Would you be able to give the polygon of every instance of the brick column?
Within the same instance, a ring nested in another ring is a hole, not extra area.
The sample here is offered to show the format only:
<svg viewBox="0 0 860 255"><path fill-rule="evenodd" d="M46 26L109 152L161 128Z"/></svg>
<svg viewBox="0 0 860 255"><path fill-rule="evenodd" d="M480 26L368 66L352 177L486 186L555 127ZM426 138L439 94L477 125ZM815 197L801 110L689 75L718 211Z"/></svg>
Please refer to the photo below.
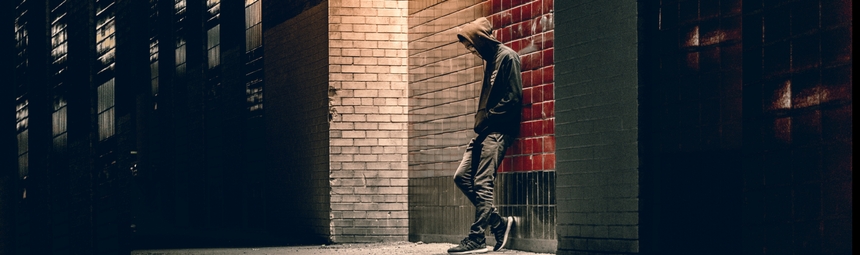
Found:
<svg viewBox="0 0 860 255"><path fill-rule="evenodd" d="M639 132L638 103L639 80L638 59L638 4L633 1L616 2L612 1L556 1L556 39L555 60L557 73L555 94L557 99L556 125L557 147L557 217L558 254L639 254L639 156L638 138Z"/></svg>
<svg viewBox="0 0 860 255"><path fill-rule="evenodd" d="M331 123L330 134L331 229L333 242L406 241L408 232L407 193L407 43L407 0L329 0L329 53L330 61L329 88Z"/></svg>

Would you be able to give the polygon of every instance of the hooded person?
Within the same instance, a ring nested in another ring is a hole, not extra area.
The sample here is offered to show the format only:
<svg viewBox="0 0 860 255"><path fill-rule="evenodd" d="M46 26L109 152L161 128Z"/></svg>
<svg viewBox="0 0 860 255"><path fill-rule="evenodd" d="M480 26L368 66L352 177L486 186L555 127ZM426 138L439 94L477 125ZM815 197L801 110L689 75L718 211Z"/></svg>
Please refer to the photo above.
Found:
<svg viewBox="0 0 860 255"><path fill-rule="evenodd" d="M514 136L518 134L521 111L522 89L521 68L520 57L516 52L496 40L492 34L492 25L487 19L482 17L461 27L457 35L460 42L470 51L485 61L484 72L479 104L475 117L474 131L480 135L495 132L500 132Z"/></svg>
<svg viewBox="0 0 860 255"><path fill-rule="evenodd" d="M475 207L475 219L470 228L470 233L459 245L448 250L449 254L465 254L487 252L485 230L489 226L496 242L492 250L499 250L506 245L511 228L514 224L514 217L502 217L493 204L493 191L496 172L504 157L506 149L511 145L519 132L522 96L521 61L517 53L494 38L490 21L482 17L460 27L457 37L467 50L484 60L484 70L479 101L474 117L475 121L473 130L478 135L469 142L460 164L454 176L454 182Z"/></svg>

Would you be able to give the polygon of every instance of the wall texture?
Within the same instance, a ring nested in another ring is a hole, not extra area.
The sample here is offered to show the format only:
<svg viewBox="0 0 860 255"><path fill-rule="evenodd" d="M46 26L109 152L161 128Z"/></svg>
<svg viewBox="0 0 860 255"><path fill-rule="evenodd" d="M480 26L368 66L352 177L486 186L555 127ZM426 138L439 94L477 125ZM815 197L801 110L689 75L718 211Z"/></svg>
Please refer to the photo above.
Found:
<svg viewBox="0 0 860 255"><path fill-rule="evenodd" d="M457 242L464 237L473 218L474 208L453 184L452 177L462 157L467 142L476 135L472 131L482 75L483 61L468 53L456 39L457 27L481 17L487 17L493 24L496 38L519 53L523 61L524 109L520 136L508 151L497 176L495 203L504 215L518 216L520 225L515 228L510 248L544 251L555 251L555 199L554 184L555 172L553 70L553 1L409 1L409 119L410 240Z"/></svg>
<svg viewBox="0 0 860 255"><path fill-rule="evenodd" d="M638 49L638 3L634 1L558 1L556 5L556 52L557 142L558 168L557 187L558 219L557 226L559 254L626 254L639 252L639 133L638 92L639 88Z"/></svg>
<svg viewBox="0 0 860 255"><path fill-rule="evenodd" d="M10 230L0 233L0 253L7 254L13 253L14 243L14 231L15 226L14 215L17 186L16 183L17 171L5 171L0 173L0 228ZM15 99L15 86L5 86L0 93L5 96L0 97L0 108L4 109L0 111L0 134L4 134L0 144L5 144L1 151L18 151L17 138L10 135L6 136L5 134L16 134L14 115ZM0 4L0 23L5 24L10 24L14 22L14 10L12 1L7 1ZM17 155L7 153L0 156L0 165L7 166L17 166ZM13 39L0 40L0 48L11 49L15 48ZM14 70L12 61L5 61L0 64L0 70ZM14 55L13 51L9 51L0 57L4 59L13 59ZM13 33L11 30L0 34L0 37L7 38L13 38ZM19 84L14 80L18 77L14 75L10 77L12 84Z"/></svg>
<svg viewBox="0 0 860 255"><path fill-rule="evenodd" d="M496 28L493 35L521 56L523 85L523 110L519 137L509 151L499 170L497 185L496 204L503 214L518 217L517 226L510 244L511 248L553 253L557 249L556 232L556 156L555 124L554 47L555 9L553 0L530 1L518 0L484 2L492 8L490 18Z"/></svg>
<svg viewBox="0 0 860 255"><path fill-rule="evenodd" d="M2 95L3 139L16 153L0 157L0 254L112 254L136 248L166 248L172 246L240 246L391 241L457 242L466 236L474 209L451 181L471 132L483 63L455 41L456 28L481 16L491 19L495 36L522 56L525 101L521 131L497 175L495 206L518 219L509 248L573 254L851 254L853 214L853 21L851 0L665 0L619 1L579 0L246 0L253 8L243 10L241 1L167 0L87 0L47 1L17 0L0 3L4 27L27 30L19 35L6 28L0 48L7 48L0 68L15 71ZM116 14L116 70L102 73L96 57L96 5L110 2ZM114 121L99 123L97 88L105 77L116 77ZM56 31L67 31L67 60L53 64L52 39ZM66 29L51 30L53 19L65 14ZM111 126L114 136L99 140L99 127ZM209 27L219 24L219 37L207 37ZM67 114L60 114L58 103L65 95ZM220 3L217 19L206 4ZM263 48L257 48L260 28L265 32ZM209 41L220 47L208 56Z"/></svg>
<svg viewBox="0 0 860 255"><path fill-rule="evenodd" d="M741 239L741 179L744 118L742 80L744 62L743 53L742 10L740 1L725 1L718 4L694 1L665 3L661 5L655 1L647 4L642 16L642 22L646 35L643 41L647 48L641 58L648 66L643 68L643 84L641 88L641 174L642 178L641 251L648 254L663 252L676 253L703 246L715 246L704 254L740 253ZM684 11L678 12L682 4Z"/></svg>
<svg viewBox="0 0 860 255"><path fill-rule="evenodd" d="M458 242L466 235L474 213L474 208L453 183L453 175L462 157L465 145L474 134L472 128L481 76L482 61L467 52L456 40L456 27L490 13L482 1L410 1L409 6L409 191L410 241L439 242Z"/></svg>
<svg viewBox="0 0 860 255"><path fill-rule="evenodd" d="M853 212L852 208L853 96L853 64L852 1L743 1L743 124L743 205L742 210L743 252L751 254L776 253L813 254L847 254L852 252ZM688 11L679 10L682 15Z"/></svg>
<svg viewBox="0 0 860 255"><path fill-rule="evenodd" d="M293 18L264 31L266 98L264 105L266 112L266 131L271 163L269 173L267 214L275 232L281 231L298 240L320 243L328 242L332 235L330 227L332 223L329 190L333 183L329 183L329 131L327 95L329 82L328 31L328 4L324 1L318 5L305 10Z"/></svg>
<svg viewBox="0 0 860 255"><path fill-rule="evenodd" d="M643 58L652 64L643 94L643 164L642 253L653 254L686 252L697 247L717 247L702 254L847 254L851 252L852 194L852 71L851 1L812 1L652 1L645 22L649 51Z"/></svg>
<svg viewBox="0 0 860 255"><path fill-rule="evenodd" d="M400 241L406 239L408 222L407 201L407 102L406 0L372 0L366 1L330 0L328 9L329 71L328 95L330 102L329 112L331 124L329 150L331 156L330 171L331 221L332 241L341 242Z"/></svg>

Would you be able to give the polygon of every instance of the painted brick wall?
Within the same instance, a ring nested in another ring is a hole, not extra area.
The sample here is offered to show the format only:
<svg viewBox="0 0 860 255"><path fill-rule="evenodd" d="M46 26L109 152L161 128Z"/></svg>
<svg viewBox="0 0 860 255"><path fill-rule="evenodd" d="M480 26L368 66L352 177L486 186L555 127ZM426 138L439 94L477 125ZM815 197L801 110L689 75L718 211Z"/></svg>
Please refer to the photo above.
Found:
<svg viewBox="0 0 860 255"><path fill-rule="evenodd" d="M462 157L465 146L475 135L472 130L483 70L483 61L468 53L456 39L456 28L479 17L487 17L493 23L495 37L521 55L523 66L524 105L520 136L508 151L497 178L495 203L504 215L518 216L523 220L512 236L511 248L541 251L555 251L555 171L553 65L553 1L410 1L409 12L410 132L409 136L410 200L410 240L458 242L465 235L472 220L474 208L454 185L451 179Z"/></svg>
<svg viewBox="0 0 860 255"><path fill-rule="evenodd" d="M478 17L487 17L493 24L495 37L521 55L524 99L523 121L519 138L508 152L499 172L542 170L554 170L555 166L553 59L553 1L506 0L502 1L461 1L456 3L448 1L417 1L410 6L410 76L412 104L410 110L413 126L413 133L410 138L421 152L410 159L411 169L419 176L442 176L457 167L465 144L458 139L470 139L474 134L471 130L481 78L482 61L459 50L463 47L454 40L457 27ZM427 154L437 155L443 158L420 157Z"/></svg>
<svg viewBox="0 0 860 255"><path fill-rule="evenodd" d="M272 232L289 234L301 242L326 242L330 239L329 168L329 124L327 119L328 57L327 25L328 21L327 4L323 2L306 10L293 18L264 31L266 96L264 107L266 111L266 131L270 149L272 164L269 170L270 181L267 202L268 218ZM303 208L297 211L295 207Z"/></svg>
<svg viewBox="0 0 860 255"><path fill-rule="evenodd" d="M331 123L330 137L331 227L333 242L405 241L408 232L407 191L407 99L406 0L329 0L329 88Z"/></svg>
<svg viewBox="0 0 860 255"><path fill-rule="evenodd" d="M547 252L557 251L556 230L555 114L554 77L554 0L531 1L523 0L494 0L485 2L485 6L492 8L490 18L495 28L494 36L521 56L523 85L523 105L521 129L515 144L509 149L500 169L496 184L499 191L494 202L503 214L518 217L518 225L511 241L510 248Z"/></svg>
<svg viewBox="0 0 860 255"><path fill-rule="evenodd" d="M558 167L557 174L558 232L558 254L626 254L639 252L639 214L638 101L639 77L638 66L637 1L557 1L556 6L556 83L557 111L556 120Z"/></svg>
<svg viewBox="0 0 860 255"><path fill-rule="evenodd" d="M453 175L463 154L466 144L474 135L472 128L482 72L482 61L469 53L456 41L456 27L489 14L481 0L464 1L410 1L409 6L409 191L409 241L440 242L458 243L468 232L468 227L474 217L474 208L453 183Z"/></svg>
<svg viewBox="0 0 860 255"><path fill-rule="evenodd" d="M472 130L482 74L483 62L466 51L456 40L456 27L489 13L482 1L471 1L436 1L435 5L420 6L421 2L410 4L409 54L410 110L410 177L453 176L453 171L457 168L466 144L475 134Z"/></svg>
<svg viewBox="0 0 860 255"><path fill-rule="evenodd" d="M492 7L490 18L495 29L494 36L521 56L523 85L523 106L521 132L515 144L508 152L499 172L546 170L555 170L555 128L554 65L554 19L553 15L554 1L548 0L494 0L485 2L485 6Z"/></svg>

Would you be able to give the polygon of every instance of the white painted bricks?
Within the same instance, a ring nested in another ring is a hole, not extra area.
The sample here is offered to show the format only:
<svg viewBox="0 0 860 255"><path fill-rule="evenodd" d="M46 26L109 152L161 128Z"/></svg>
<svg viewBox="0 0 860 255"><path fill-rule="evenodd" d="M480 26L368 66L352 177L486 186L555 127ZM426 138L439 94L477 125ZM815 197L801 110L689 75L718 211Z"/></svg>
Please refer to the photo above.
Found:
<svg viewBox="0 0 860 255"><path fill-rule="evenodd" d="M408 240L407 175L407 87L407 29L408 0L329 0L329 42L330 86L336 91L331 106L339 113L330 124L330 153L331 215L332 240L336 242L403 241Z"/></svg>

